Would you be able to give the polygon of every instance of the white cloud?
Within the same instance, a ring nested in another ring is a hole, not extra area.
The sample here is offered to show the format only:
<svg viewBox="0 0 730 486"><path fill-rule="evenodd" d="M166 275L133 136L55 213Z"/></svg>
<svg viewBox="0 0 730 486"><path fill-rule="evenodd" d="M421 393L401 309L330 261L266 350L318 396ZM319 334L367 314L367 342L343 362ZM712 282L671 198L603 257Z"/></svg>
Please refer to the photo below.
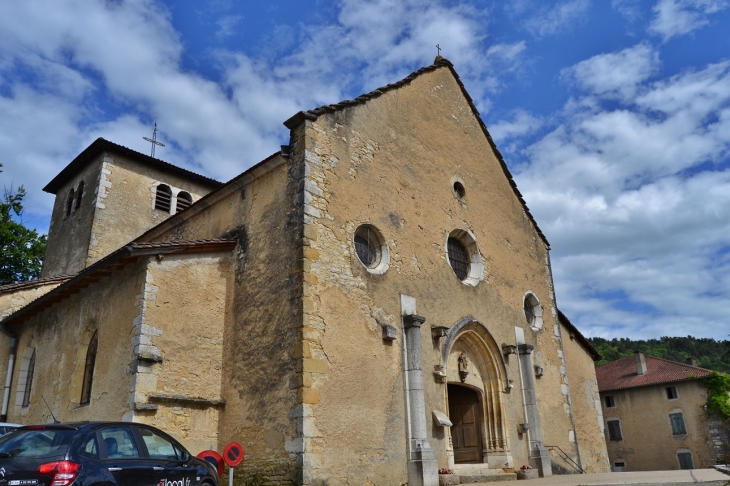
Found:
<svg viewBox="0 0 730 486"><path fill-rule="evenodd" d="M490 133L493 137L498 146L503 147L503 144L516 137L521 137L532 134L540 128L544 124L542 119L524 110L516 110L512 115L511 120L502 120L488 127Z"/></svg>
<svg viewBox="0 0 730 486"><path fill-rule="evenodd" d="M694 335L723 338L730 330L725 317L725 303L730 296L730 260L722 255L730 246L730 169L726 167L730 148L730 62L722 62L697 71L687 71L662 81L638 86L621 99L619 107L605 108L592 92L586 98L575 100L564 110L564 117L554 130L525 150L530 165L522 165L516 181L553 247L553 263L560 307L590 334L637 336L686 335L689 325ZM611 87L621 86L610 79L605 86L594 80L598 68L582 79L600 93L611 92ZM633 70L635 79L646 78Z"/></svg>
<svg viewBox="0 0 730 486"><path fill-rule="evenodd" d="M639 4L641 2L638 0L612 0L611 4L614 9L630 22L634 22L640 19L642 15Z"/></svg>
<svg viewBox="0 0 730 486"><path fill-rule="evenodd" d="M660 35L666 41L673 37L686 34L704 26L709 23L709 16L727 8L730 4L727 0L659 0L653 9L654 16L649 27L650 32Z"/></svg>
<svg viewBox="0 0 730 486"><path fill-rule="evenodd" d="M570 0L558 4L552 7L544 7L540 9L525 22L525 27L534 35L541 37L552 35L570 29L575 24L584 20L590 7L590 0Z"/></svg>
<svg viewBox="0 0 730 486"><path fill-rule="evenodd" d="M622 98L629 98L635 94L637 87L657 71L660 65L658 53L647 43L641 43L633 47L614 53L601 54L590 58L562 71L561 75L565 79L573 80L586 91L598 95L618 96Z"/></svg>

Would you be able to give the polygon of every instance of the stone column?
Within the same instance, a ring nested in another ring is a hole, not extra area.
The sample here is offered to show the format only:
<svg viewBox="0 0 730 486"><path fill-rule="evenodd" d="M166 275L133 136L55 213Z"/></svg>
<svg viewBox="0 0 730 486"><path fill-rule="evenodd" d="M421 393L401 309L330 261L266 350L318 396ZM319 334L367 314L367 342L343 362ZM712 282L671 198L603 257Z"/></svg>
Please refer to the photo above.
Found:
<svg viewBox="0 0 730 486"><path fill-rule="evenodd" d="M406 392L408 396L408 413L410 420L408 478L410 486L435 486L439 485L438 470L438 464L433 450L427 438L427 419L425 403L421 348L421 325L425 322L425 318L412 313L403 316L406 362L405 374L407 383Z"/></svg>
<svg viewBox="0 0 730 486"><path fill-rule="evenodd" d="M525 399L525 406L528 420L530 444L530 454L531 462L534 462L538 469L541 477L547 477L552 475L551 461L547 450L543 444L541 437L541 431L539 415L536 397L534 375L531 354L534 349L533 345L525 344L518 345L519 353L519 358L521 362L521 368Z"/></svg>

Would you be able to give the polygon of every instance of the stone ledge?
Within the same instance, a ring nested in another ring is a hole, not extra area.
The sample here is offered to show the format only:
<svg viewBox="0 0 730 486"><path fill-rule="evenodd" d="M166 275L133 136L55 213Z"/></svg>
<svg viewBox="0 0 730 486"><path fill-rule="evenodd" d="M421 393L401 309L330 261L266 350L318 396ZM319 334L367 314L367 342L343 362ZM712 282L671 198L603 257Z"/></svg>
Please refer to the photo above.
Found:
<svg viewBox="0 0 730 486"><path fill-rule="evenodd" d="M178 402L194 404L214 406L224 406L226 402L224 399L210 399L199 397L192 397L181 395L168 395L150 394L148 400L151 402Z"/></svg>

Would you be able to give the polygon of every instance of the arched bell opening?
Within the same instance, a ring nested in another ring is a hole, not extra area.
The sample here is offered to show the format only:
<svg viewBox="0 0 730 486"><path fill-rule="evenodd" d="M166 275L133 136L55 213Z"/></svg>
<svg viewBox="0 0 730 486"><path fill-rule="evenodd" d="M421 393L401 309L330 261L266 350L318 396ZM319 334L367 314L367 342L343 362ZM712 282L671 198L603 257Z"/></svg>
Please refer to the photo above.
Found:
<svg viewBox="0 0 730 486"><path fill-rule="evenodd" d="M485 326L475 319L467 318L460 321L449 330L442 348L442 369L446 377L445 397L450 420L452 424L450 442L447 452L451 464L488 463L491 468L513 467L505 420L506 416L503 395L511 389L504 360L499 347Z"/></svg>

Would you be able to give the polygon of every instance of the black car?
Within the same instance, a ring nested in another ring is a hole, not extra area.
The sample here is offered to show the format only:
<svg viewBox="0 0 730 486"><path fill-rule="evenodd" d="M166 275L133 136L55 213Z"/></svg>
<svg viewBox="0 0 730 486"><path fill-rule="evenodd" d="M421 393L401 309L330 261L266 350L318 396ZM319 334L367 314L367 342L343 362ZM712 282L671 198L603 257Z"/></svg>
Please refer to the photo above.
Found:
<svg viewBox="0 0 730 486"><path fill-rule="evenodd" d="M142 424L125 422L81 422L20 427L0 438L0 486L28 485L47 486L218 486L218 477L214 465L193 456L175 440L156 428Z"/></svg>

